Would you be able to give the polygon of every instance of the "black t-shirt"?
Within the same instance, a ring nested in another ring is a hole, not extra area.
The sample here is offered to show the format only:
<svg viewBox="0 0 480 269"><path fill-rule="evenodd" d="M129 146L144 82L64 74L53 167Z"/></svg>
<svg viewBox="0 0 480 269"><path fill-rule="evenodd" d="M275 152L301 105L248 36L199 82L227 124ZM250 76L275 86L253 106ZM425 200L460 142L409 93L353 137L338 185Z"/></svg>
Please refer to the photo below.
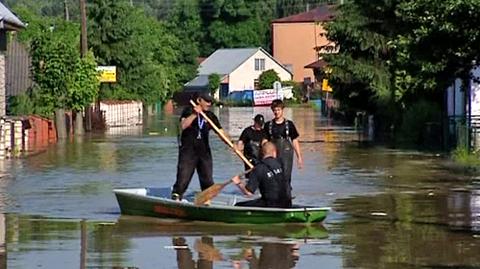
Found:
<svg viewBox="0 0 480 269"><path fill-rule="evenodd" d="M244 146L244 152L248 159L249 158L258 158L261 141L264 139L266 139L265 134L263 130L256 130L253 126L249 126L243 130L240 136L239 140L243 142Z"/></svg>
<svg viewBox="0 0 480 269"><path fill-rule="evenodd" d="M182 148L187 149L192 149L196 151L209 151L209 141L208 137L209 131L214 128L200 115L193 120L192 124L181 132L180 144ZM222 128L218 119L214 113L210 111L203 111L213 122L220 130ZM181 115L180 119L189 117L190 115L194 113L193 107L189 106L184 109Z"/></svg>
<svg viewBox="0 0 480 269"><path fill-rule="evenodd" d="M264 159L254 168L249 177L246 187L250 192L254 193L259 188L262 198L266 202L267 206L274 207L289 207L291 198L291 188L288 182L284 176L282 165L280 161L271 157L269 157Z"/></svg>
<svg viewBox="0 0 480 269"><path fill-rule="evenodd" d="M293 122L289 120L284 120L282 123L278 124L274 121L276 120L271 120L265 124L264 129L265 136L266 136L268 140L284 138L288 138L288 137L292 140L293 140L299 137L299 134Z"/></svg>

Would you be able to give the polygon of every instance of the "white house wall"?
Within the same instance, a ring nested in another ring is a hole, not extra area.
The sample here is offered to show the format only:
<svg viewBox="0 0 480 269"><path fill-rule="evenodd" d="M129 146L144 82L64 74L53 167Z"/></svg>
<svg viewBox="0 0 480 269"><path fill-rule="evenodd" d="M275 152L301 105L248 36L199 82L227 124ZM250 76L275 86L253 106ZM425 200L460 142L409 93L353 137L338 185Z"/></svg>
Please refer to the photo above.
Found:
<svg viewBox="0 0 480 269"><path fill-rule="evenodd" d="M290 80L292 79L292 75L276 62L270 58L270 56L266 55L263 51L259 50L230 74L229 77L229 92L247 90L254 90L254 82L260 75L264 71L271 69L275 70L279 76L282 81ZM265 59L265 70L259 71L255 71L255 59L260 58Z"/></svg>
<svg viewBox="0 0 480 269"><path fill-rule="evenodd" d="M476 82L473 78L470 83L471 89L470 87L471 101L471 115L474 116L480 116L480 83ZM472 76L476 78L480 78L480 67L476 66L478 67L473 68L472 72Z"/></svg>

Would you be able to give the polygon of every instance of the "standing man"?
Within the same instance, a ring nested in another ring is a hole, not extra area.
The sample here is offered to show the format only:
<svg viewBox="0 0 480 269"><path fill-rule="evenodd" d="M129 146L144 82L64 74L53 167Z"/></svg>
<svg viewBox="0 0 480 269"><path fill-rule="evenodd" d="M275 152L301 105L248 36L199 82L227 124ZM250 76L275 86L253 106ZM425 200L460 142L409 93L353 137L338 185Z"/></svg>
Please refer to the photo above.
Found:
<svg viewBox="0 0 480 269"><path fill-rule="evenodd" d="M179 140L179 154L178 158L176 182L173 186L171 198L174 200L181 200L188 186L196 168L197 171L202 191L214 184L213 179L213 170L211 150L209 144L209 132L213 127L201 116L200 112L203 111L222 132L218 118L209 110L211 106L213 99L208 93L201 93L195 95L196 106L189 106L184 109L180 118L181 136Z"/></svg>
<svg viewBox="0 0 480 269"><path fill-rule="evenodd" d="M257 114L254 118L254 124L248 127L243 130L238 141L236 145L237 149L244 154L247 159L254 165L260 160L260 147L263 140L266 139L265 134L263 130L264 122L264 118L262 114ZM250 169L245 163L245 170Z"/></svg>
<svg viewBox="0 0 480 269"><path fill-rule="evenodd" d="M272 142L276 145L278 153L278 157L282 162L285 176L289 183L291 182L291 177L293 162L293 153L294 151L297 158L298 169L303 169L303 159L298 138L299 136L298 132L293 122L284 118L284 109L285 105L281 99L272 100L271 109L274 115L274 119L266 123L264 127L264 130L267 140Z"/></svg>
<svg viewBox="0 0 480 269"><path fill-rule="evenodd" d="M268 207L289 208L291 207L291 187L285 176L282 167L282 163L277 159L277 150L274 144L270 142L265 142L262 147L262 160L256 165L251 173L246 185L243 184L238 175L232 178L232 182L236 184L245 195L251 196L255 192L257 188L260 190L261 197L257 199L235 203L236 206Z"/></svg>

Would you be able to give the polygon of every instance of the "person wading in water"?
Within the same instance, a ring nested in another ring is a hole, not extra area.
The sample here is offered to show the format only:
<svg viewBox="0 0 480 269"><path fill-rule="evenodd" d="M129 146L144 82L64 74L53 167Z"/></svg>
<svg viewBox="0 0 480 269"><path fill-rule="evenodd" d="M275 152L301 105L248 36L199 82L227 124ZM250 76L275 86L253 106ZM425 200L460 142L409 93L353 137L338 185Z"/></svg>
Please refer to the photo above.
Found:
<svg viewBox="0 0 480 269"><path fill-rule="evenodd" d="M263 140L266 139L265 134L263 130L264 122L264 118L262 114L257 114L254 118L254 124L244 129L241 134L239 139L236 144L236 148L240 151L244 153L245 157L255 166L261 158L260 155L260 146ZM245 170L248 170L249 168L247 164L245 164Z"/></svg>
<svg viewBox="0 0 480 269"><path fill-rule="evenodd" d="M303 159L299 142L299 134L293 122L284 118L284 108L285 106L282 100L277 99L272 101L271 108L275 118L267 122L264 126L264 131L266 138L262 143L262 144L268 140L275 144L278 152L278 158L282 161L285 176L290 185L291 182L291 178L293 162L293 155L295 151L297 159L298 168L303 169Z"/></svg>

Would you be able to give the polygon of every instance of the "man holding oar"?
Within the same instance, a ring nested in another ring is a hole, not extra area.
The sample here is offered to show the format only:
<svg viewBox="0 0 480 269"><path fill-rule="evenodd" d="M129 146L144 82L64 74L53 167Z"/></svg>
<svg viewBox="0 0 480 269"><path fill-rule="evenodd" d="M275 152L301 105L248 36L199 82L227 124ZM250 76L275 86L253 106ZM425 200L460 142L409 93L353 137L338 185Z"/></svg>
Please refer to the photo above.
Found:
<svg viewBox="0 0 480 269"><path fill-rule="evenodd" d="M213 99L208 93L200 93L195 96L196 105L189 106L182 111L180 126L182 131L179 143L179 152L176 181L173 187L171 196L173 200L182 200L182 197L188 187L196 168L202 191L214 184L213 179L213 170L211 150L209 144L209 132L212 128L205 118L202 114L207 116L222 133L221 125L217 117L209 110L211 106Z"/></svg>
<svg viewBox="0 0 480 269"><path fill-rule="evenodd" d="M249 196L253 195L257 188L260 190L261 198L237 203L236 206L269 207L287 208L291 207L291 187L285 176L281 162L277 158L277 150L275 145L271 142L265 142L262 147L262 160L258 163L250 174L248 181L246 185L240 180L240 176L235 176L231 179L240 189L243 193Z"/></svg>

